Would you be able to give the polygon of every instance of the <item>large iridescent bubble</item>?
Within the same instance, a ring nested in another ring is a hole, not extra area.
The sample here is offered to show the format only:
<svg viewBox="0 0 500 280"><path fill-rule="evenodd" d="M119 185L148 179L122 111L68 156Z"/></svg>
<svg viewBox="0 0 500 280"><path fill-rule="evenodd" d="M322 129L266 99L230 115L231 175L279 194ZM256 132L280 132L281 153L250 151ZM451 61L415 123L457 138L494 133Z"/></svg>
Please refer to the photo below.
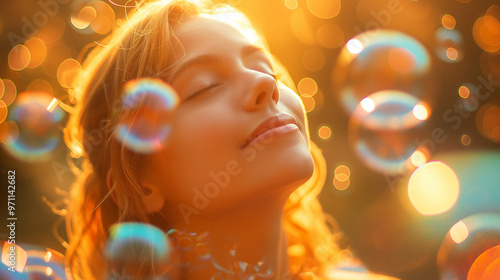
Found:
<svg viewBox="0 0 500 280"><path fill-rule="evenodd" d="M17 98L9 114L8 119L16 124L18 129L15 134L6 136L9 138L8 145L3 145L6 151L14 157L27 162L34 162L46 160L51 157L52 152L59 146L62 138L62 132L60 128L60 123L64 116L64 112L61 108L57 106L58 100L49 94L42 92L22 92Z"/></svg>
<svg viewBox="0 0 500 280"><path fill-rule="evenodd" d="M151 271L151 275L155 274L160 275L168 270L167 261L171 251L169 242L164 232L160 229L149 224L137 223L121 223L111 227L110 232L110 236L105 249L105 255L110 267L109 275L108 279L121 279L122 273L135 274L133 273L145 268L141 266L141 262L147 262L156 271Z"/></svg>
<svg viewBox="0 0 500 280"><path fill-rule="evenodd" d="M126 85L119 119L115 134L116 138L123 143L123 145L132 150L139 153L151 153L160 150L165 144L171 129L171 119L178 103L178 96L173 88L161 80L149 78L135 80L129 81Z"/></svg>
<svg viewBox="0 0 500 280"><path fill-rule="evenodd" d="M421 103L419 99L409 93L393 90L384 90L370 95L362 100L351 115L349 123L349 140L355 151L367 166L382 173L391 174L402 174L415 168L418 164L414 157L415 153L420 153L422 157L427 157L425 151L420 151L418 144L415 140L421 131L421 125L430 116L426 105Z"/></svg>
<svg viewBox="0 0 500 280"><path fill-rule="evenodd" d="M500 265L499 261L500 257L500 212L491 212L472 215L461 220L454 224L448 232L439 250L437 259L441 274L441 280L489 280L500 279Z"/></svg>
<svg viewBox="0 0 500 280"><path fill-rule="evenodd" d="M347 42L340 54L337 65L333 72L332 80L342 103L347 112L351 113L362 100L369 95L382 90L397 90L409 93L420 99L427 93L426 84L427 76L430 66L430 57L424 46L415 39L399 31L387 30L373 30L359 34Z"/></svg>

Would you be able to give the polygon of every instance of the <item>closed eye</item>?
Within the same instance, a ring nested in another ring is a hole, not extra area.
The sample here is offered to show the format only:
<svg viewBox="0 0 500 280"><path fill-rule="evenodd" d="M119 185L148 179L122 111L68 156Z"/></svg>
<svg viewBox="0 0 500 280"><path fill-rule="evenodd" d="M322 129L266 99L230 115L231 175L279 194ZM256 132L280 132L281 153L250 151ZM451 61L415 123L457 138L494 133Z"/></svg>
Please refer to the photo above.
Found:
<svg viewBox="0 0 500 280"><path fill-rule="evenodd" d="M191 94L186 98L187 100L193 98L198 95L209 90L218 86L222 84L217 82L212 82L207 86L199 90L194 92Z"/></svg>

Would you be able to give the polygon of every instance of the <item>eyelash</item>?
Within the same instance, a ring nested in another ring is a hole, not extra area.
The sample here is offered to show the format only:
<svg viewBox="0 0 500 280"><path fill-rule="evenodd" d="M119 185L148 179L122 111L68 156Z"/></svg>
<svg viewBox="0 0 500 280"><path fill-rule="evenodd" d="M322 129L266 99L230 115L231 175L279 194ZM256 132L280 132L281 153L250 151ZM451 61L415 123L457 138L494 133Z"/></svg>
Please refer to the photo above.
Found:
<svg viewBox="0 0 500 280"><path fill-rule="evenodd" d="M209 85L189 95L186 99L190 99L196 96L197 95L209 90L220 85L221 85L221 83L215 82L211 82ZM274 80L278 81L280 77L280 75L276 73L264 73L270 75Z"/></svg>
<svg viewBox="0 0 500 280"><path fill-rule="evenodd" d="M211 82L209 85L189 95L186 99L190 99L194 97L199 94L209 90L217 86L221 85L221 83L215 82Z"/></svg>

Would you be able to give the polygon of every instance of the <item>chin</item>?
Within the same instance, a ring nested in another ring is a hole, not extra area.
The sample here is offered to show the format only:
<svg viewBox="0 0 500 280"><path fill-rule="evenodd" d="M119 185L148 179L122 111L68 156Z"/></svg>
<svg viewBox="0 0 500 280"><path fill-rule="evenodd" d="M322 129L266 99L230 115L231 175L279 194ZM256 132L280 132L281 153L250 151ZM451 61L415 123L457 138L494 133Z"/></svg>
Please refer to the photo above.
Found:
<svg viewBox="0 0 500 280"><path fill-rule="evenodd" d="M277 141L270 144L256 154L253 161L247 162L247 167L250 172L246 174L247 178L251 178L255 185L257 185L259 190L265 192L280 190L290 193L307 181L312 176L314 169L314 164L312 156L308 146L302 140L292 143L285 141Z"/></svg>

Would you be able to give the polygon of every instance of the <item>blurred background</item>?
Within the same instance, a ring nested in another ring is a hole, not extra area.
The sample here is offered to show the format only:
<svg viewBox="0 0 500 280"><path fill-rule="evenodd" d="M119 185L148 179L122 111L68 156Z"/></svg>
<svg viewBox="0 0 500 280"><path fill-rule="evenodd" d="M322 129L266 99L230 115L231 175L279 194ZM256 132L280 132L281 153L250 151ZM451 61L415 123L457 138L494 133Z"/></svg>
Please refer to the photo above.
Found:
<svg viewBox="0 0 500 280"><path fill-rule="evenodd" d="M496 0L269 0L228 1L245 12L267 39L271 50L290 71L309 116L311 136L324 152L328 165L328 177L320 198L324 208L336 221L341 234L335 235L341 247L341 259L360 258L370 270L407 279L500 279L500 3ZM130 9L124 0L18 0L2 2L0 18L0 133L2 182L7 180L9 170L15 170L15 191L16 242L37 245L63 252L64 225L57 214L64 214L61 202L74 178L68 163L69 153L63 142L62 129L68 117L63 104L70 104L71 98L67 93L75 76L79 75L85 46L105 38ZM0 210L2 221L7 221L7 186L4 182ZM9 238L8 228L0 226L0 241Z"/></svg>

